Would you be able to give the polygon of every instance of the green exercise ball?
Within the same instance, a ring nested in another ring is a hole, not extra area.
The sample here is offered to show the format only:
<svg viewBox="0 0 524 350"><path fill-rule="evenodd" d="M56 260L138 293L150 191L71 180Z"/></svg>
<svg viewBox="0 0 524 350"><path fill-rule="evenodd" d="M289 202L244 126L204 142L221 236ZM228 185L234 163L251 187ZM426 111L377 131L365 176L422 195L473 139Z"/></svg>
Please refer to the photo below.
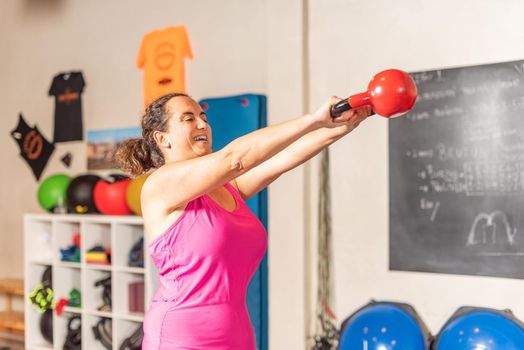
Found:
<svg viewBox="0 0 524 350"><path fill-rule="evenodd" d="M48 177L40 184L37 195L38 201L41 207L46 210L51 212L55 212L62 208L67 208L67 189L71 180L70 176L63 174L56 174Z"/></svg>

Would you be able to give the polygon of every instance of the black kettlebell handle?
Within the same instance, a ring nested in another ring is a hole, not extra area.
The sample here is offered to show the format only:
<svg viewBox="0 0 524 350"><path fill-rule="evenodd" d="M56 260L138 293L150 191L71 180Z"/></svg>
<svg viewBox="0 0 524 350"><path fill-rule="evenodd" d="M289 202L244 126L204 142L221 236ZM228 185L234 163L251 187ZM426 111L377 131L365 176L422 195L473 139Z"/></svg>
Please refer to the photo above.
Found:
<svg viewBox="0 0 524 350"><path fill-rule="evenodd" d="M339 116L344 112L349 110L352 109L352 108L347 99L345 99L331 106L331 110L330 112L332 117L335 118Z"/></svg>
<svg viewBox="0 0 524 350"><path fill-rule="evenodd" d="M331 106L330 115L331 113L332 118L335 118L339 116L344 112L349 110L353 108L349 103L348 99L344 99L335 104ZM374 110L372 108L370 115L370 116L375 114Z"/></svg>

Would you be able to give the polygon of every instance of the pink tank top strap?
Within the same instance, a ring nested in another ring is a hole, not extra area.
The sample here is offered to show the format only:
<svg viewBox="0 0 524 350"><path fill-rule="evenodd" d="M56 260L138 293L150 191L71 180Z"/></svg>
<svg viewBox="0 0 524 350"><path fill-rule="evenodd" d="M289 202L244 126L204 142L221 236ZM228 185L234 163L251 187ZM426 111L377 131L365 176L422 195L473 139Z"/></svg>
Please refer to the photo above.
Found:
<svg viewBox="0 0 524 350"><path fill-rule="evenodd" d="M237 203L243 202L243 200L240 194L236 188L236 187L231 184L229 182L225 184L225 186L229 191L234 196L237 201Z"/></svg>

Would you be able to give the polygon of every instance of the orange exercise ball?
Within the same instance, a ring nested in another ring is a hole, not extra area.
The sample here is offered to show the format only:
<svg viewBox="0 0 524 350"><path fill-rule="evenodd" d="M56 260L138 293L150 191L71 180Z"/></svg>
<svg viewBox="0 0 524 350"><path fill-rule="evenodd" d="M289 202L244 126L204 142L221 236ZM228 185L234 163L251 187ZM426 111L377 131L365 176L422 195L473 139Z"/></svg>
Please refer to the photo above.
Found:
<svg viewBox="0 0 524 350"><path fill-rule="evenodd" d="M141 205L140 202L140 198L142 187L149 174L144 174L136 178L132 179L127 188L126 197L127 204L132 211L137 215L142 215Z"/></svg>

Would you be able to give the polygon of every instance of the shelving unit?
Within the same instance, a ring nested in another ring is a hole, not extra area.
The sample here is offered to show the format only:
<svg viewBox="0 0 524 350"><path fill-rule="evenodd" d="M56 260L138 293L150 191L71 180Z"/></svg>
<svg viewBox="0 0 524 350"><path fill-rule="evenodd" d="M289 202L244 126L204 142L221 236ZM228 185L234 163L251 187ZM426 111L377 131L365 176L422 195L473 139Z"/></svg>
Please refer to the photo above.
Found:
<svg viewBox="0 0 524 350"><path fill-rule="evenodd" d="M24 283L25 305L25 349L40 350L62 349L67 332L67 326L71 316L80 315L82 324L82 349L90 350L105 349L95 337L92 328L101 318L111 319L113 349L118 349L121 343L142 324L144 313L129 312L129 282L144 281L144 310L146 310L153 293L156 288L157 273L144 246L144 267L128 267L128 254L132 247L143 235L142 217L130 216L28 214L24 216L24 247L25 279ZM32 306L28 299L30 293L40 281L47 266L52 266L52 288L55 294L55 302L60 298L68 298L70 290L76 287L81 293L81 307L66 306L62 315L53 314L53 344L46 341L41 333L39 323L42 314ZM111 265L87 263L85 258L86 252L96 245L100 245L111 249ZM60 249L71 245L73 237L76 233L80 233L81 259L79 263L61 261ZM96 309L103 304L102 287L95 287L95 281L111 276L112 309L104 312Z"/></svg>

